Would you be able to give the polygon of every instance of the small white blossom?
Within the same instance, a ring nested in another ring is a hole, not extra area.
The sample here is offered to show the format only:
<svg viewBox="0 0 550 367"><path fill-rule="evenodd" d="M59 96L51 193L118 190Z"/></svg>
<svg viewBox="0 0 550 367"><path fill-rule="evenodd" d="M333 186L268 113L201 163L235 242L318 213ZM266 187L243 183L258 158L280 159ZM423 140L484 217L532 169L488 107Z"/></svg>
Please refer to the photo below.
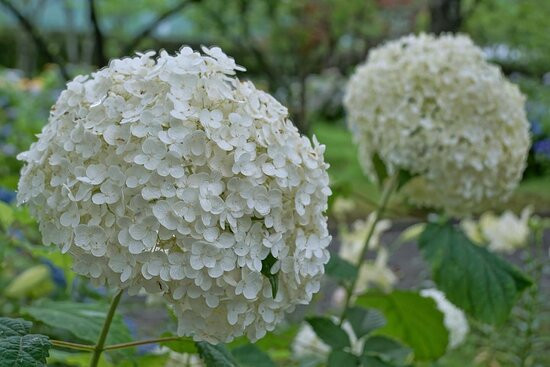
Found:
<svg viewBox="0 0 550 367"><path fill-rule="evenodd" d="M436 303L437 308L444 314L444 324L449 333L448 349L453 349L463 343L469 331L469 326L466 318L464 312L449 301L445 296L445 294L437 289L425 289L420 292L422 296L432 298Z"/></svg>
<svg viewBox="0 0 550 367"><path fill-rule="evenodd" d="M479 244L486 244L491 251L507 253L511 253L527 245L528 243L530 231L528 222L532 212L532 207L526 207L518 218L512 211L506 211L499 216L497 216L491 212L483 213L480 217L478 223L471 220L463 220L461 224L470 239Z"/></svg>

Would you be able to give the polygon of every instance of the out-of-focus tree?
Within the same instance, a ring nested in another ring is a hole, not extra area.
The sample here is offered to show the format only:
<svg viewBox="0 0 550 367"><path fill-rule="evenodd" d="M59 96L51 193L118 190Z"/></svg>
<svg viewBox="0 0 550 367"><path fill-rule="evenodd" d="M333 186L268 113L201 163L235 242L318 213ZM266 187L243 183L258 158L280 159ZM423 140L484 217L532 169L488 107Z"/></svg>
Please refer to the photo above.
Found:
<svg viewBox="0 0 550 367"><path fill-rule="evenodd" d="M542 0L482 0L475 11L465 22L463 29L473 37L478 44L494 46L491 54L492 58L501 65L508 74L517 71L533 76L539 77L550 70L550 1Z"/></svg>

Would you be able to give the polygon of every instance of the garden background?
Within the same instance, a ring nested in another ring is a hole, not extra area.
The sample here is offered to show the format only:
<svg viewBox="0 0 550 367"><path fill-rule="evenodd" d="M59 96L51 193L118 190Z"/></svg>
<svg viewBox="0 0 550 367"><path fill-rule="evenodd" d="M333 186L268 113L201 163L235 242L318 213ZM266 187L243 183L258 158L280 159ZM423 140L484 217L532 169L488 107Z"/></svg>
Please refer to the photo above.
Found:
<svg viewBox="0 0 550 367"><path fill-rule="evenodd" d="M373 47L412 32L459 32L468 34L521 90L527 97L526 109L531 128L532 144L524 177L518 189L506 204L493 208L496 213L509 209L518 214L529 205L539 217L550 217L550 0L304 0L288 1L266 0L164 0L0 0L0 177L0 316L27 314L34 320L36 331L50 327L53 318L60 323L55 330L60 339L70 333L60 325L66 316L62 311L44 314L49 302L89 302L93 312L92 302L103 299L107 290L94 287L70 271L70 258L42 245L36 224L25 209L16 208L14 201L21 163L14 158L20 151L25 151L46 122L50 108L69 79L107 65L108 60L141 51L164 49L172 53L185 44L197 49L202 45L218 45L247 69L246 75L260 88L268 91L289 108L292 119L302 133L316 136L325 146L333 194L329 214L334 239L331 248L337 252L340 241L336 215L332 211L334 200L345 198L355 203L344 219L350 225L372 211L379 197L378 189L361 171L355 146L346 125L342 102L343 89L349 76ZM536 303L519 301L509 322L499 327L473 324L465 343L434 364L438 366L542 366L550 364L548 357L550 325L550 266L542 262L542 277ZM118 327L122 340L130 334L136 339L174 332L171 317L163 306L143 297L123 299ZM389 260L389 266L396 275L400 289L428 282L429 270L410 242L400 247ZM427 211L411 205L398 195L387 210L393 226L382 237L391 243L406 228L426 216ZM258 344L283 366L288 360L297 326L290 326L277 335L270 335ZM159 346L147 346L130 355L120 355L104 361L104 365L166 365L171 357L147 353ZM87 365L87 355L51 349L49 364L63 366ZM312 309L324 310L335 285L328 280ZM507 256L513 262L521 266L529 252L528 248ZM291 315L290 320L297 321L312 310L303 308ZM543 236L545 260L548 256L550 233ZM76 335L77 340L87 340L85 335Z"/></svg>

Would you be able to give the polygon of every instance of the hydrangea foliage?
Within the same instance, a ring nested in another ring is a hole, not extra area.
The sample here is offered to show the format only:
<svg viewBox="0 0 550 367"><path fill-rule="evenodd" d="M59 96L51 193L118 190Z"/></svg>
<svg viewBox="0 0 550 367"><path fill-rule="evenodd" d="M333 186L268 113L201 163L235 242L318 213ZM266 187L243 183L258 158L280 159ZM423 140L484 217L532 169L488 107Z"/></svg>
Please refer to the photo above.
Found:
<svg viewBox="0 0 550 367"><path fill-rule="evenodd" d="M242 82L234 76L236 71L244 70L218 48L203 48L204 55L184 46L176 55L148 53L113 61L107 67L88 76L79 76L69 83L52 109L49 122L29 150L18 157L27 163L22 171L18 195L18 203L27 203L39 222L45 244L53 243L74 257L75 271L96 281L136 293L143 289L150 293L160 293L172 304L179 321L178 334L212 342L227 341L244 334L253 340L260 338L298 304L308 303L317 290L329 256L326 248L330 241L324 212L330 192L326 164L323 159L324 146L301 135L288 119L287 110L267 93L257 90L251 82ZM277 275L278 289L274 298L269 278L269 273ZM266 258L272 267L265 270Z"/></svg>
<svg viewBox="0 0 550 367"><path fill-rule="evenodd" d="M344 102L349 118L349 124L359 148L362 166L369 177L376 179L372 159L377 154L391 172L401 168L418 176L405 187L412 201L418 204L441 208L452 214L460 215L506 197L517 185L522 175L530 142L529 127L524 108L524 97L516 86L506 80L499 68L487 62L482 51L466 36L443 35L439 37L424 34L417 36L407 36L379 47L371 51L366 62L358 68L348 84Z"/></svg>

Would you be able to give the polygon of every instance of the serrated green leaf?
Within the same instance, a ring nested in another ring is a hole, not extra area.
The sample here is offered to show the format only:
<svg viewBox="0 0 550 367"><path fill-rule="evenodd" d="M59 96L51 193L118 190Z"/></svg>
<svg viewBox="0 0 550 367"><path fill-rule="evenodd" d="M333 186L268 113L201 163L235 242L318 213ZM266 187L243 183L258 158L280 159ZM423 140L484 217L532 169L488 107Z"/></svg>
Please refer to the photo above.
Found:
<svg viewBox="0 0 550 367"><path fill-rule="evenodd" d="M350 347L350 342L348 334L339 326L335 324L332 320L324 317L311 317L306 319L313 329L318 337L334 349L342 349L346 347Z"/></svg>
<svg viewBox="0 0 550 367"><path fill-rule="evenodd" d="M354 265L335 254L332 254L329 261L325 267L326 274L342 283L353 281L357 275L358 271L357 267Z"/></svg>
<svg viewBox="0 0 550 367"><path fill-rule="evenodd" d="M52 347L48 337L44 335L30 334L22 336L12 336L0 339L0 366L21 367L37 367L46 366L46 359L49 355L48 351Z"/></svg>
<svg viewBox="0 0 550 367"><path fill-rule="evenodd" d="M80 303L65 301L58 301L44 300L41 302L37 302L32 306L23 308L22 312L43 323L50 326L66 330L73 334L77 338L88 341L92 343L96 342L100 333L109 305ZM132 341L129 330L119 315L114 316L107 338L107 345Z"/></svg>
<svg viewBox="0 0 550 367"><path fill-rule="evenodd" d="M185 353L194 354L198 353L197 348L194 341L189 337L182 337L178 339L173 341L165 341L160 343L160 345L164 346L176 352L181 353ZM161 337L171 337L176 335L169 332L164 332L166 333L161 334Z"/></svg>
<svg viewBox="0 0 550 367"><path fill-rule="evenodd" d="M429 223L419 239L419 246L424 258L431 266L433 278L439 289L443 291L450 301L477 319L484 322L498 324L505 321L517 299L523 290L531 285L531 281L512 265L486 249L475 244L458 228L449 223L440 224Z"/></svg>
<svg viewBox="0 0 550 367"><path fill-rule="evenodd" d="M247 344L236 348L231 351L234 358L239 366L248 367L255 367L259 366L266 367L275 367L275 363L271 359L268 354L263 351L254 344L249 343Z"/></svg>
<svg viewBox="0 0 550 367"><path fill-rule="evenodd" d="M46 362L51 344L48 337L44 335L34 334L28 334L32 325L32 323L23 319L14 319L3 317L0 320L0 366L21 367L39 367L46 366Z"/></svg>
<svg viewBox="0 0 550 367"><path fill-rule="evenodd" d="M368 338L364 342L363 351L363 355L367 356L376 357L385 362L394 365L404 365L411 355L412 351L394 340L383 336L373 336Z"/></svg>
<svg viewBox="0 0 550 367"><path fill-rule="evenodd" d="M448 334L443 322L443 315L437 308L435 302L431 299L425 298L415 292L407 291L394 291L387 294L379 292L370 292L357 298L356 305L375 308L382 312L388 324L376 331L376 335L383 335L394 338L412 348L417 360L435 360L444 354L447 348Z"/></svg>
<svg viewBox="0 0 550 367"><path fill-rule="evenodd" d="M214 345L206 342L196 342L197 349L199 354L201 358L205 363L207 367L236 367L238 366L235 361L231 354L223 344Z"/></svg>
<svg viewBox="0 0 550 367"><path fill-rule="evenodd" d="M0 317L0 338L12 336L22 336L29 333L32 326L32 322L19 318L14 319L5 317Z"/></svg>
<svg viewBox="0 0 550 367"><path fill-rule="evenodd" d="M351 367L359 365L359 359L354 355L350 353L339 350L334 350L328 355L327 367Z"/></svg>
<svg viewBox="0 0 550 367"><path fill-rule="evenodd" d="M275 300L278 290L278 271L274 274L271 273L272 266L274 265L277 260L270 252L267 257L262 261L262 266L261 273L268 278L272 288L272 296Z"/></svg>
<svg viewBox="0 0 550 367"><path fill-rule="evenodd" d="M379 311L372 309L367 309L360 307L352 307L347 310L345 318L349 321L356 336L360 338L376 329L383 327L386 323L383 315Z"/></svg>
<svg viewBox="0 0 550 367"><path fill-rule="evenodd" d="M385 181L388 176L388 174L386 166L384 162L376 152L372 157L372 162L377 178L379 184L381 184Z"/></svg>

